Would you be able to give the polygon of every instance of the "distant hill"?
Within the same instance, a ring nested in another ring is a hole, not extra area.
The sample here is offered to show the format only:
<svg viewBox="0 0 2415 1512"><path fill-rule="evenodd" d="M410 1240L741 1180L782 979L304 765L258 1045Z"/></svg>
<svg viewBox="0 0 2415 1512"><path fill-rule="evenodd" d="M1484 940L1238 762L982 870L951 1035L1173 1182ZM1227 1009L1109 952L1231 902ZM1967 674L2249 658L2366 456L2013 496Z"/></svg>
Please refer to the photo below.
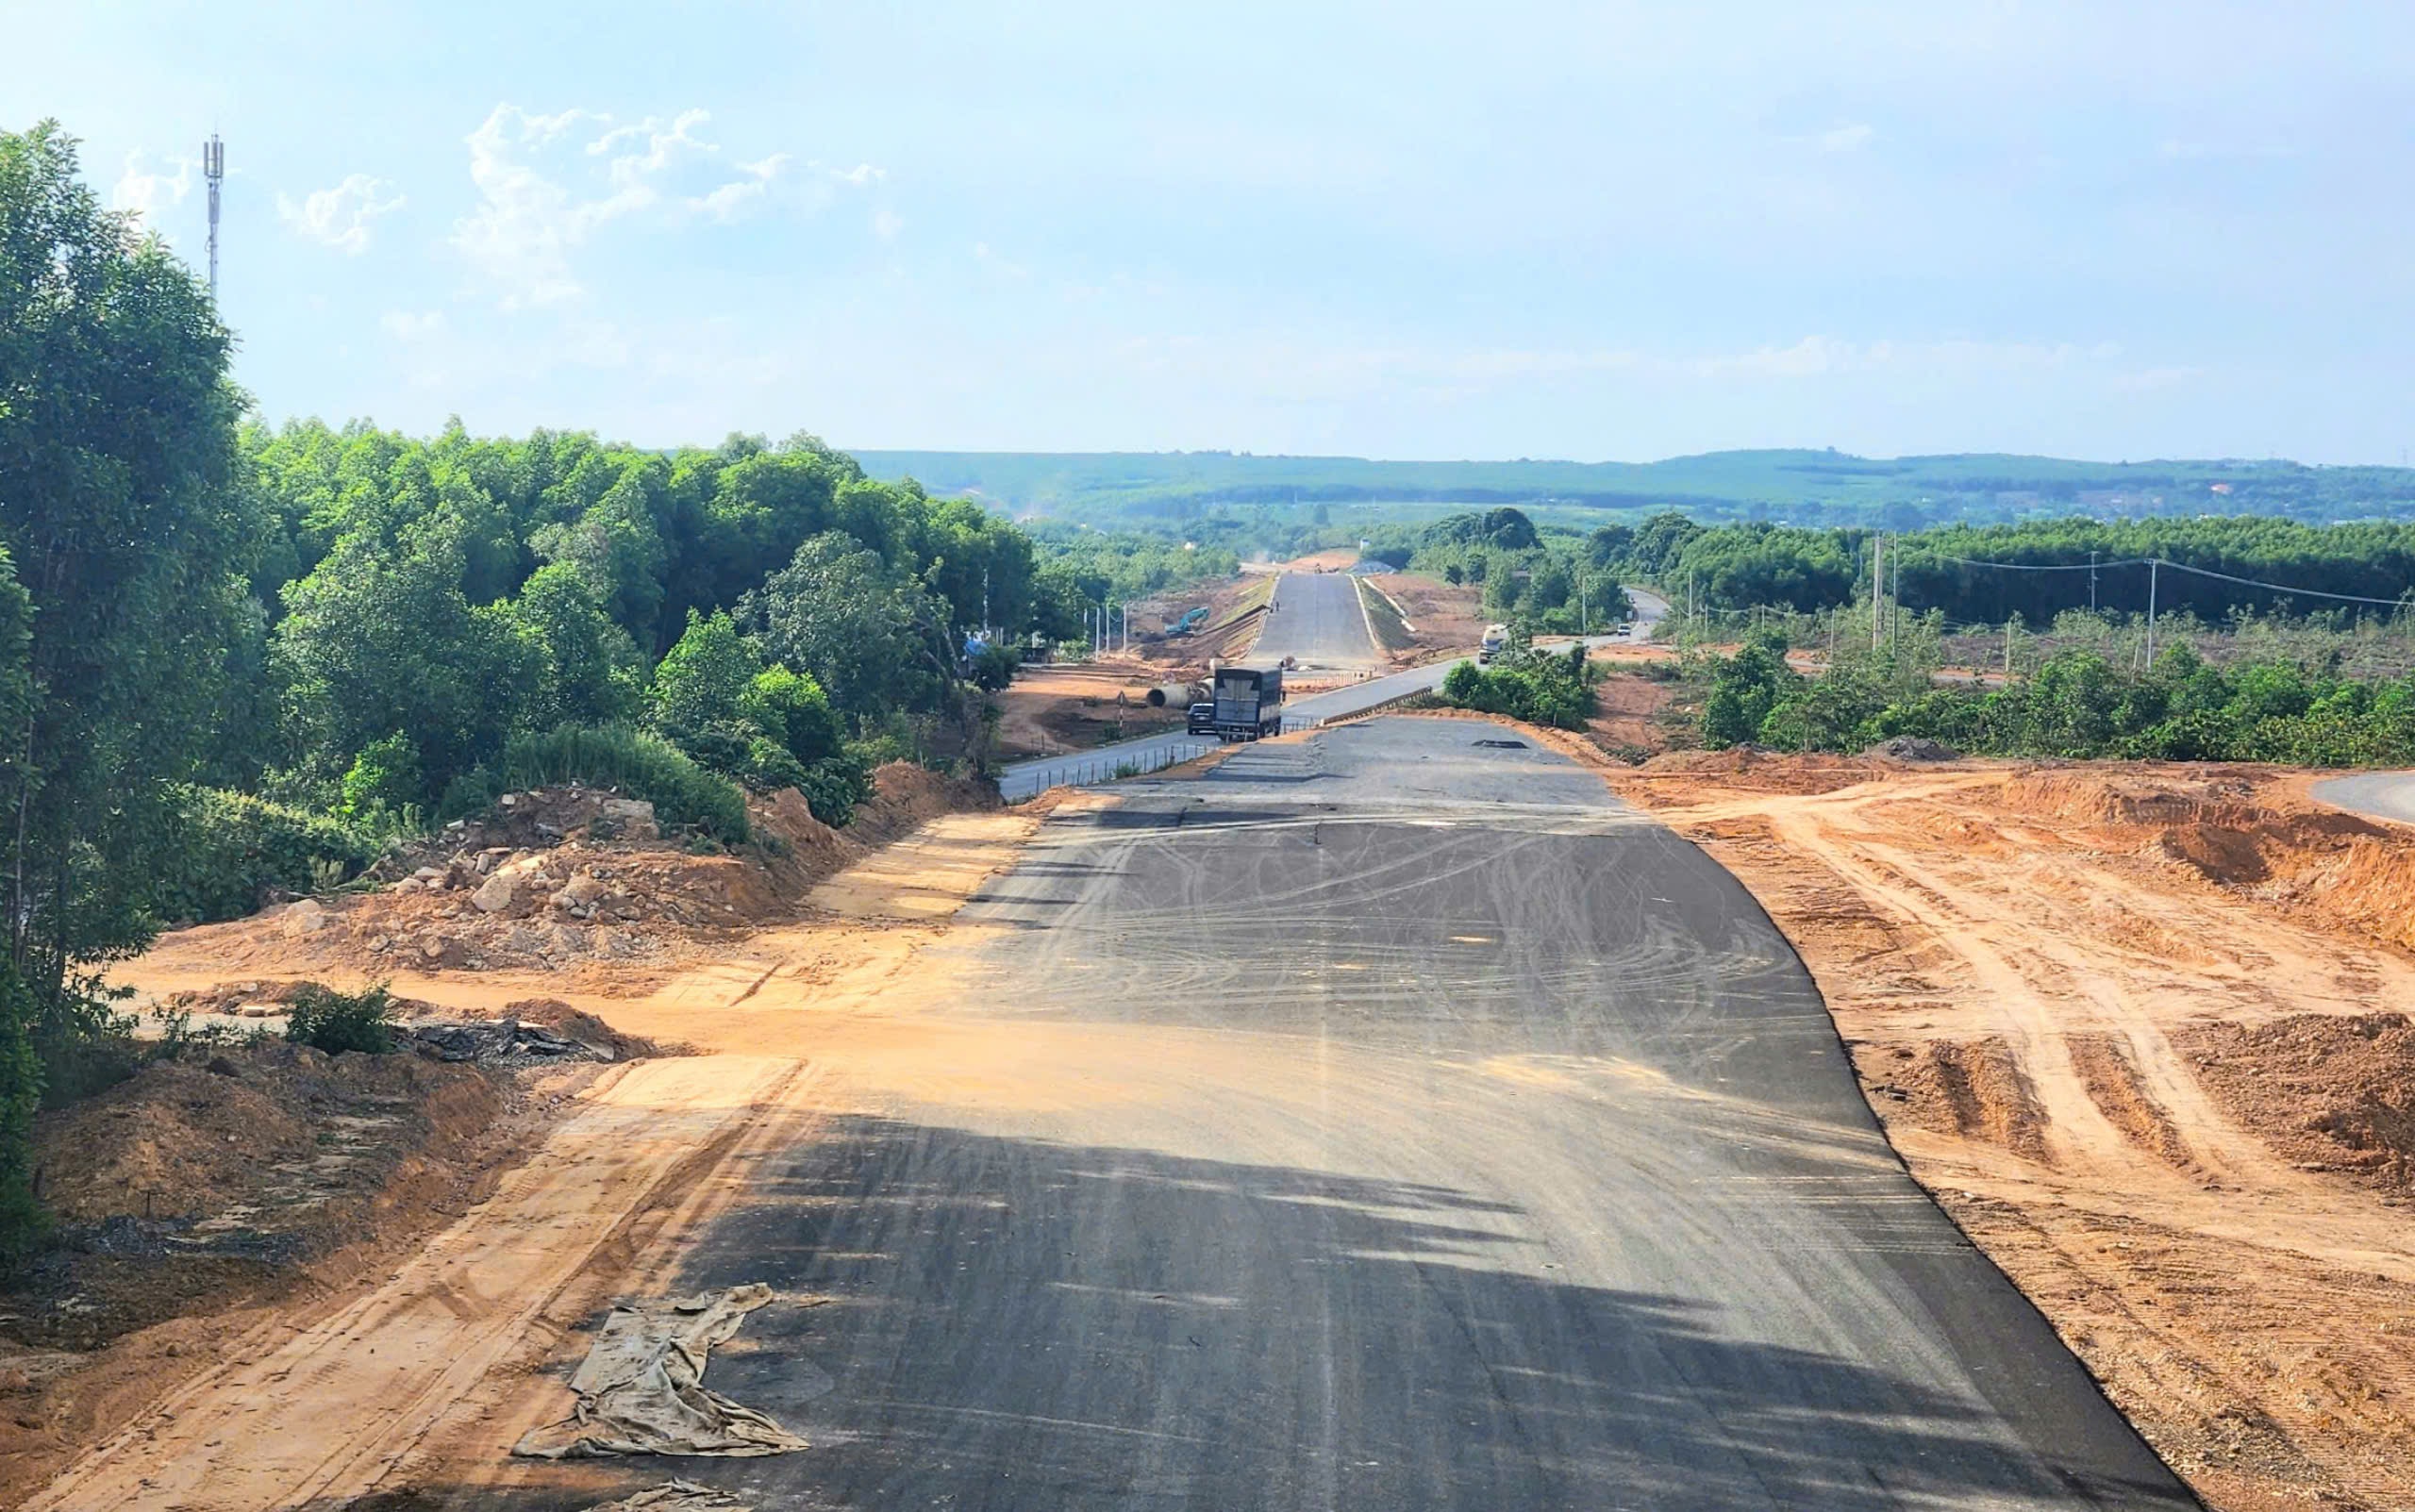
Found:
<svg viewBox="0 0 2415 1512"><path fill-rule="evenodd" d="M2104 516L2264 514L2315 521L2415 517L2415 470L2380 467L2311 467L2287 461L2172 460L2112 463L1997 454L1962 454L1876 459L1830 451L1785 449L1721 452L1645 463L1547 461L1403 461L1218 453L987 453L867 451L855 454L874 477L914 477L934 493L974 495L1011 514L1084 521L1197 518L1234 506L1456 506L1514 504L1563 520L1580 512L1646 513L1670 507L1701 517L1911 528L1925 523L2078 514Z"/></svg>

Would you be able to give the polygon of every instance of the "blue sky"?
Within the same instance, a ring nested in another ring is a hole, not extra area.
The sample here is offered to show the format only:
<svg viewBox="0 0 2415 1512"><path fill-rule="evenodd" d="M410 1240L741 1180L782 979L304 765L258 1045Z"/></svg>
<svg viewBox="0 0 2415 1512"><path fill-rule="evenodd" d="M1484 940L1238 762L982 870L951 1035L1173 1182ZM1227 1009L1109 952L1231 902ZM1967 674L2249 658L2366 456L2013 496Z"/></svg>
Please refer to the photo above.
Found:
<svg viewBox="0 0 2415 1512"><path fill-rule="evenodd" d="M857 6L82 4L21 8L0 58L0 125L55 116L82 140L89 177L199 263L204 222L196 147L213 128L227 141L223 306L242 342L237 374L269 416L362 417L421 432L457 413L480 433L575 425L651 445L808 428L847 446L1056 450L1212 448L1402 457L1646 458L1730 446L1829 445L1871 454L2002 449L2120 459L2186 455L2396 462L2414 440L2415 7L2189 4L1214 5Z"/></svg>

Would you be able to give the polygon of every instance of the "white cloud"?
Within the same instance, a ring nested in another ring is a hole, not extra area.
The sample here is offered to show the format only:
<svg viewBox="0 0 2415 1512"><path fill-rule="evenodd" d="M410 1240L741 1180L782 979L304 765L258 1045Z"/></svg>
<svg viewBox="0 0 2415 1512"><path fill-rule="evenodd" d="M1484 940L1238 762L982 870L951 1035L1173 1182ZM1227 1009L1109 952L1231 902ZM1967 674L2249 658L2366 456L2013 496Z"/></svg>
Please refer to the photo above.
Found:
<svg viewBox="0 0 2415 1512"><path fill-rule="evenodd" d="M278 219L303 236L348 255L357 255L367 249L370 240L369 222L400 208L407 203L391 183L361 174L351 174L332 188L310 192L298 205L280 192L276 200Z"/></svg>
<svg viewBox="0 0 2415 1512"><path fill-rule="evenodd" d="M1840 125L1822 134L1816 139L1823 151L1836 153L1856 151L1867 146L1875 137L1875 128L1865 123Z"/></svg>
<svg viewBox="0 0 2415 1512"><path fill-rule="evenodd" d="M541 307L575 299L586 291L574 265L574 254L615 221L671 225L692 216L727 224L777 202L810 210L827 203L838 185L864 187L885 175L869 163L841 172L809 161L803 175L790 172L791 156L778 153L710 172L722 160L722 147L700 134L710 115L700 108L618 125L607 114L576 109L536 117L501 104L466 141L479 204L455 224L452 244L493 285L505 309ZM563 160L571 141L579 149Z"/></svg>
<svg viewBox="0 0 2415 1512"><path fill-rule="evenodd" d="M441 311L414 312L398 310L387 312L380 320L381 328L396 339L408 342L423 341L442 334L447 328L447 321Z"/></svg>
<svg viewBox="0 0 2415 1512"><path fill-rule="evenodd" d="M903 229L905 224L903 218L889 208L883 208L875 210L871 218L871 226L875 236L885 241L894 240Z"/></svg>
<svg viewBox="0 0 2415 1512"><path fill-rule="evenodd" d="M151 173L144 169L146 155L136 150L127 154L123 174L111 189L111 205L114 209L132 212L147 222L160 207L181 203L191 189L198 159L182 158L170 159L174 173Z"/></svg>
<svg viewBox="0 0 2415 1512"><path fill-rule="evenodd" d="M788 154L776 153L757 162L737 164L741 176L689 202L690 208L723 222L732 221L766 200L774 181L778 178L790 160Z"/></svg>

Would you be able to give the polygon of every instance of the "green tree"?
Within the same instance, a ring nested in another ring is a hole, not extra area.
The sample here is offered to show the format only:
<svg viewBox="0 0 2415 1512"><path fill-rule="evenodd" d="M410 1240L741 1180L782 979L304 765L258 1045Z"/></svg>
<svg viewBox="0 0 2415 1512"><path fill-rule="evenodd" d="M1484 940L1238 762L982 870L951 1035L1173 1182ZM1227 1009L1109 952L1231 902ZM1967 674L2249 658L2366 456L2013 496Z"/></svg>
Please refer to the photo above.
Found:
<svg viewBox="0 0 2415 1512"><path fill-rule="evenodd" d="M29 599L32 614L23 668L30 697L5 773L8 858L0 872L9 957L37 1001L57 1005L71 966L139 949L151 934L142 896L146 856L175 832L174 786L193 772L207 741L258 537L252 491L232 486L238 395L224 382L228 341L206 293L156 239L137 239L131 221L104 211L77 174L75 142L48 122L23 135L0 134L0 540L24 576L0 622Z"/></svg>
<svg viewBox="0 0 2415 1512"><path fill-rule="evenodd" d="M891 570L878 556L841 533L826 532L804 541L790 563L743 601L743 614L759 628L766 650L777 660L812 673L840 711L864 716L889 708L935 708L955 676L953 650L941 606L913 580Z"/></svg>
<svg viewBox="0 0 2415 1512"><path fill-rule="evenodd" d="M106 212L79 177L75 141L47 122L24 134L0 133L0 790L8 834L0 872L6 951L0 962L0 1248L21 1243L30 1210L24 1141L41 1077L30 1046L52 1060L101 1018L74 977L75 967L139 950L154 931L147 893L152 863L179 833L176 785L195 770L208 744L257 547L256 494L234 485L235 422L242 402L224 380L228 341L206 293L156 239L139 239L131 220Z"/></svg>
<svg viewBox="0 0 2415 1512"><path fill-rule="evenodd" d="M761 653L748 640L726 611L705 616L691 609L686 631L657 667L647 697L648 722L673 742L682 744L715 725L734 723L741 718L741 706L765 665Z"/></svg>
<svg viewBox="0 0 2415 1512"><path fill-rule="evenodd" d="M607 614L587 576L568 563L555 562L531 574L509 607L512 623L537 656L531 692L522 715L527 727L545 728L563 722L605 725L625 721L635 711L642 680L641 654L625 629Z"/></svg>
<svg viewBox="0 0 2415 1512"><path fill-rule="evenodd" d="M472 607L460 587L464 554L458 523L440 513L405 527L392 549L364 532L345 537L308 577L286 589L287 615L276 630L271 656L287 688L288 715L304 775L333 778L373 741L398 732L409 738L421 753L427 795L493 755L520 723L543 663L543 650L524 635L509 605Z"/></svg>

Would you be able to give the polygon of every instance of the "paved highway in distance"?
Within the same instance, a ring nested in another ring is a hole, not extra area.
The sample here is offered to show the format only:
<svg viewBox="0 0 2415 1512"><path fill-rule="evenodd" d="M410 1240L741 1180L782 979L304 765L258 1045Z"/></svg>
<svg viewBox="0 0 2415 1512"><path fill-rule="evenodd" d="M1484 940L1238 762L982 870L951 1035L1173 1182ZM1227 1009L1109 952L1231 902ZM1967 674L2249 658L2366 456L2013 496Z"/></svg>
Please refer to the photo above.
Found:
<svg viewBox="0 0 2415 1512"><path fill-rule="evenodd" d="M1010 803L1026 799L1053 786L1110 778L1119 767L1127 765L1145 772L1216 746L1212 739L1190 736L1177 729L1074 753L1028 759L1005 766L998 774L1001 792ZM1418 692L1438 689L1452 667L1468 658L1463 656L1378 676L1324 692L1287 701L1286 720L1309 723L1358 712ZM1631 587L1626 590L1638 612L1633 635L1589 637L1591 644L1616 644L1647 638L1670 606L1664 599L1647 590ZM1286 574L1276 592L1290 593L1291 585L1304 580L1330 583L1355 594L1356 589L1347 574ZM1255 650L1248 663L1262 664Z"/></svg>

